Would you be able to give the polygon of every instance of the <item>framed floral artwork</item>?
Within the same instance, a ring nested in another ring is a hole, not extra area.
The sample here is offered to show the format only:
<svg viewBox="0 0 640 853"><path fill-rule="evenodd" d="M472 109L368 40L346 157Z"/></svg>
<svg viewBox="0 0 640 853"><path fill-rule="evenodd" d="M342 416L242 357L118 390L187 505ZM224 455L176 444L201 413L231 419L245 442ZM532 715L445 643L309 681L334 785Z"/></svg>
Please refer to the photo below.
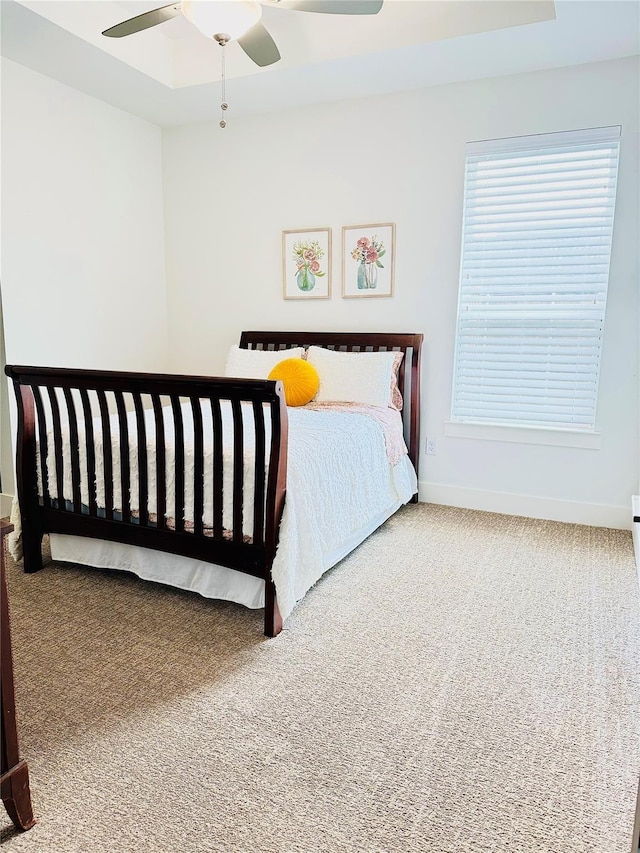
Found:
<svg viewBox="0 0 640 853"><path fill-rule="evenodd" d="M313 229L287 230L282 233L283 270L283 299L308 299L331 298L331 228L317 228Z"/></svg>
<svg viewBox="0 0 640 853"><path fill-rule="evenodd" d="M382 223L370 225L342 226L342 298L361 297L388 297L393 295L395 251L395 223Z"/></svg>

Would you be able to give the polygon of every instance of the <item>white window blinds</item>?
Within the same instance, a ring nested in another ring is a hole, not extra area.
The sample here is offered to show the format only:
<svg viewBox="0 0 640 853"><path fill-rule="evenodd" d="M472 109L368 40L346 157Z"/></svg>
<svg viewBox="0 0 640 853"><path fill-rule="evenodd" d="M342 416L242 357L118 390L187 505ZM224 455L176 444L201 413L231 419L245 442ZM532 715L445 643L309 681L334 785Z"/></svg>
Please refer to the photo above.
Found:
<svg viewBox="0 0 640 853"><path fill-rule="evenodd" d="M471 143L467 147L461 267L452 410L453 421L529 425L588 430L594 428L616 191L620 127L612 127Z"/></svg>

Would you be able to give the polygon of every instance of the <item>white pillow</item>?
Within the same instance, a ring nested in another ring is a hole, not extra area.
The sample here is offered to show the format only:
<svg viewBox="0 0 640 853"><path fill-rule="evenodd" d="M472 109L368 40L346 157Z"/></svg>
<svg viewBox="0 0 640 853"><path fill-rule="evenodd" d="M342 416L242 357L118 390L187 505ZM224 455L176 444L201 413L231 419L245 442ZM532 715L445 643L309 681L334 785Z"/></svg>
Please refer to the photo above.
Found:
<svg viewBox="0 0 640 853"><path fill-rule="evenodd" d="M259 350L252 350L241 348L237 345L233 345L230 349L228 354L224 373L225 377L231 377L249 379L267 379L270 372L281 361L288 358L301 358L304 351L302 347L296 347L288 349L275 351Z"/></svg>
<svg viewBox="0 0 640 853"><path fill-rule="evenodd" d="M350 402L383 407L391 406L391 383L396 355L394 351L380 352L340 352L312 346L308 348L307 359L317 370L320 380L319 390L315 398L315 402Z"/></svg>

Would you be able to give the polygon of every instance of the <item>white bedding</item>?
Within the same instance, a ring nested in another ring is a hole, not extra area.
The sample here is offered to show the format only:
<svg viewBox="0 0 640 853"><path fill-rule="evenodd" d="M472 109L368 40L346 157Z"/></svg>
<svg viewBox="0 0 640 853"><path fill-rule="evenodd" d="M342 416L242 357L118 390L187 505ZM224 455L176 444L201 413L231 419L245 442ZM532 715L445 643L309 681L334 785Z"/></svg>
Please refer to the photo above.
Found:
<svg viewBox="0 0 640 853"><path fill-rule="evenodd" d="M280 611L284 620L320 575L348 553L417 491L417 477L407 455L393 467L388 462L383 431L377 420L360 413L289 408L289 440L286 501L280 529L280 540L272 571ZM101 567L129 570L147 579L197 591L206 596L236 601L250 607L264 607L264 582L233 570L186 558L122 544L51 534L52 558ZM245 495L244 532L250 535L253 497L252 452L253 428L247 421L245 455ZM212 518L210 473L211 443L211 417L203 417L205 440L205 524ZM223 519L225 526L231 527L232 451L225 440L225 478ZM149 512L155 512L153 448L153 413L148 414ZM135 415L129 415L129 442L132 473L136 468L137 450ZM193 430L190 404L182 405L186 450L192 442ZM165 418L168 472L172 466L172 417ZM119 455L114 448L115 505L119 506ZM71 472L65 464L64 496L71 500ZM232 436L230 414L223 405L224 436ZM187 487L185 498L185 517L189 519L194 497ZM51 494L55 495L55 473L52 458L48 463ZM172 515L172 482L167 482L167 515ZM136 509L137 483L132 475L131 492L132 509ZM118 437L117 419L111 421L115 449ZM243 418L253 419L251 406L243 406ZM83 501L88 500L87 486L82 483ZM187 463L186 484L190 479L191 461ZM97 451L98 481L102 461ZM104 497L99 489L98 506ZM79 444L83 455L82 434Z"/></svg>

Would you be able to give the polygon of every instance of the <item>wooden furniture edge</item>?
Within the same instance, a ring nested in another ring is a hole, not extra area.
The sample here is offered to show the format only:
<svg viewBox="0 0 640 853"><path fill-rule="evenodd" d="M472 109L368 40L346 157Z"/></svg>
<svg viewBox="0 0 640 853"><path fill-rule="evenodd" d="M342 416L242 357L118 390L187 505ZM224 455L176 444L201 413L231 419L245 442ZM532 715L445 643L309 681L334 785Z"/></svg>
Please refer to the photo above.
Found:
<svg viewBox="0 0 640 853"><path fill-rule="evenodd" d="M30 793L28 767L26 761L20 759L16 718L13 663L4 552L6 535L14 530L13 525L4 521L0 521L0 640L1 646L0 675L2 711L0 746L2 770L0 778L0 796L8 814L17 829L28 830L35 824Z"/></svg>

